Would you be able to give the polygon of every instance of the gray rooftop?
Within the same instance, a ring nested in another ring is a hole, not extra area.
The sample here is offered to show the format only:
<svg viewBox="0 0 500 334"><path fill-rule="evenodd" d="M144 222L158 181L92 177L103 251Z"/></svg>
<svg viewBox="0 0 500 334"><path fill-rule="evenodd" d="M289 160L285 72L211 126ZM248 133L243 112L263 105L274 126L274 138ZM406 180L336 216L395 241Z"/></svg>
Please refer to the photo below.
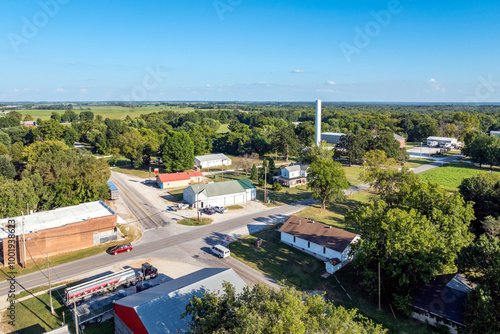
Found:
<svg viewBox="0 0 500 334"><path fill-rule="evenodd" d="M245 188L242 185L238 180L229 181L213 183L194 185L190 186L196 194L202 192L208 197L214 197L233 194L245 192Z"/></svg>
<svg viewBox="0 0 500 334"><path fill-rule="evenodd" d="M310 167L308 165L298 164L294 165L291 165L284 168L290 172L298 171L302 170L306 170Z"/></svg>
<svg viewBox="0 0 500 334"><path fill-rule="evenodd" d="M224 154L211 154L213 155L209 155L195 156L195 159L201 162L211 161L218 160L231 160Z"/></svg>
<svg viewBox="0 0 500 334"><path fill-rule="evenodd" d="M80 222L94 218L98 218L115 214L116 213L100 200L95 202L83 203L78 205L60 208L54 210L39 212L24 216L25 228L24 227L25 233L30 233L42 230L59 227L73 223ZM6 231L9 220L14 220L16 225L15 232L16 235L21 235L22 231L22 216L0 219L0 238L2 239L8 237L8 232Z"/></svg>
<svg viewBox="0 0 500 334"><path fill-rule="evenodd" d="M232 268L205 268L198 271L138 293L116 301L115 304L134 309L146 329L150 333L176 333L180 328L182 333L188 329L188 317L181 319L180 317L190 300L194 295L201 296L206 292L222 292L223 288L222 283L225 281L229 282L235 287L236 293L241 293L246 284Z"/></svg>
<svg viewBox="0 0 500 334"><path fill-rule="evenodd" d="M456 138L448 137L443 137L431 136L427 138L427 140L444 141L451 141L456 140Z"/></svg>

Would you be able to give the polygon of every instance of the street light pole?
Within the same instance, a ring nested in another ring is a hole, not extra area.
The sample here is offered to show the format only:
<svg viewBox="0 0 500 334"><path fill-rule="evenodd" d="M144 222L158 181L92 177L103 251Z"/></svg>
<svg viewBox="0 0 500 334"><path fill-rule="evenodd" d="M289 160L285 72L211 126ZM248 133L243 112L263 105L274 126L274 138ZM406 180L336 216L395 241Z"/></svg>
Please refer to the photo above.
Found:
<svg viewBox="0 0 500 334"><path fill-rule="evenodd" d="M264 199L264 203L267 204L267 165L265 168L265 172L264 176L265 184L264 190L265 194L264 193L265 198Z"/></svg>
<svg viewBox="0 0 500 334"><path fill-rule="evenodd" d="M51 286L50 275L49 258L47 253L47 270L48 278L49 288L49 292L50 306L51 314L54 314L54 311L52 299Z"/></svg>

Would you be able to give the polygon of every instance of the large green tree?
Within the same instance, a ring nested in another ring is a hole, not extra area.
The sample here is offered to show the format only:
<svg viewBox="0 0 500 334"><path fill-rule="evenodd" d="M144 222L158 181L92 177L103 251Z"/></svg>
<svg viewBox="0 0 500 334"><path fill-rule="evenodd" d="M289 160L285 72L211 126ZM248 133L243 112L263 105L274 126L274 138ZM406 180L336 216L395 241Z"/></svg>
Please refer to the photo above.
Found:
<svg viewBox="0 0 500 334"><path fill-rule="evenodd" d="M298 138L293 129L289 126L285 126L280 128L273 134L271 142L272 147L280 153L286 157L286 162L288 162L288 156L297 154L300 148L300 143Z"/></svg>
<svg viewBox="0 0 500 334"><path fill-rule="evenodd" d="M120 153L130 160L131 166L133 166L135 161L137 166L142 164L142 156L144 148L146 141L137 130L131 130L133 131L126 132L118 137Z"/></svg>
<svg viewBox="0 0 500 334"><path fill-rule="evenodd" d="M28 203L29 208L36 208L39 200L38 196L36 195L34 187L30 179L25 179L18 181L12 181L12 180L0 182L0 218L21 216L21 212L26 213L26 208Z"/></svg>
<svg viewBox="0 0 500 334"><path fill-rule="evenodd" d="M194 145L188 134L184 132L169 132L166 136L162 148L163 156L163 163L167 172L181 172L193 168L194 164Z"/></svg>
<svg viewBox="0 0 500 334"><path fill-rule="evenodd" d="M325 144L324 140L319 146L313 146L300 151L299 155L299 159L301 163L306 164L311 164L320 160L324 161L328 161L332 160L333 154L334 151L329 149Z"/></svg>
<svg viewBox="0 0 500 334"><path fill-rule="evenodd" d="M500 324L500 239L481 235L475 243L463 249L457 262L460 272L464 273L467 278L478 285L469 293L466 303L466 312L465 317L467 326L466 333L478 333L495 334L499 332Z"/></svg>
<svg viewBox="0 0 500 334"><path fill-rule="evenodd" d="M223 282L223 293L207 292L200 297L194 295L187 306L182 318L190 319L188 333L263 333L267 334L290 333L298 334L313 333L329 333L348 334L367 333L376 334L387 333L386 329L363 316L355 309L348 310L340 306L336 306L319 295L313 295L301 292L293 288L284 286L280 289L273 290L262 284L258 284L251 288L245 287L243 293L237 294L234 287L229 282Z"/></svg>
<svg viewBox="0 0 500 334"><path fill-rule="evenodd" d="M310 165L310 166L307 172L307 188L312 190L314 199L321 201L323 210L325 207L327 201L334 201L343 199L345 196L343 190L349 188L349 183L346 177L345 171L340 163L331 161L324 161L320 160Z"/></svg>
<svg viewBox="0 0 500 334"><path fill-rule="evenodd" d="M4 156L0 156L0 180L5 181L1 179L13 179L16 173L15 168L11 161L6 157Z"/></svg>
<svg viewBox="0 0 500 334"><path fill-rule="evenodd" d="M381 199L346 215L346 221L356 225L362 236L362 241L353 247L358 253L355 262L356 267L361 271L365 285L372 286L376 273L377 263L381 263L385 278L391 283L386 285L391 290L393 299L401 309L405 309L414 288L425 283L434 275L444 272L456 272L455 261L461 249L472 242L473 236L468 227L474 216L471 203L466 203L459 194L450 194L435 184L422 182L417 178L412 177L413 172L403 171L394 176L399 179L395 187L389 187L387 192L381 194Z"/></svg>

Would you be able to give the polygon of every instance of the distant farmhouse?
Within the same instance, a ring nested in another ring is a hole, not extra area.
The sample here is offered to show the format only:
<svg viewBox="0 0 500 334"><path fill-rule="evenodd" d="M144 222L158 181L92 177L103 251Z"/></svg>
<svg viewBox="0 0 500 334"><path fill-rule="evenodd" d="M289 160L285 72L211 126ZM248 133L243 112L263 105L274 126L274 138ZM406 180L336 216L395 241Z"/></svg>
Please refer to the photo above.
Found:
<svg viewBox="0 0 500 334"><path fill-rule="evenodd" d="M312 221L308 219L295 216L291 216L283 225L279 230L281 233L281 242L303 251L320 259L325 262L326 270L328 273L333 274L351 261L353 257L350 253L350 245L358 241L360 236L356 234L324 224Z"/></svg>
<svg viewBox="0 0 500 334"><path fill-rule="evenodd" d="M256 199L256 188L249 179L244 179L238 180L204 184L192 185L183 191L183 199L188 203L196 207L198 202L198 207L204 208L207 207L232 205L247 202Z"/></svg>
<svg viewBox="0 0 500 334"><path fill-rule="evenodd" d="M230 158L223 154L211 154L213 155L209 155L195 156L195 161L194 166L198 168L206 168L220 166L228 166L232 164L232 160Z"/></svg>
<svg viewBox="0 0 500 334"><path fill-rule="evenodd" d="M404 137L394 133L394 137L399 143L400 144L400 148L404 148L405 146L405 139Z"/></svg>
<svg viewBox="0 0 500 334"><path fill-rule="evenodd" d="M307 184L307 171L309 167L308 165L296 164L285 167L280 170L281 174L278 176L273 176L273 181L279 183L283 186L288 187L293 187Z"/></svg>
<svg viewBox="0 0 500 334"><path fill-rule="evenodd" d="M321 141L325 141L326 143L338 145L340 141L340 139L346 134L342 133L338 133L326 132L325 133L321 133Z"/></svg>
<svg viewBox="0 0 500 334"><path fill-rule="evenodd" d="M450 329L450 333L457 334L459 328L465 328L464 321L465 303L468 294L473 288L471 284L467 281L465 277L459 274L449 274L447 275L441 275L436 277L429 283L417 290L411 303L413 311L413 317L419 320L435 326L442 325L446 326Z"/></svg>
<svg viewBox="0 0 500 334"><path fill-rule="evenodd" d="M175 333L183 333L189 331L190 316L180 319L192 296L202 297L205 292L217 293L223 290L223 282L228 282L232 284L237 295L242 293L246 284L234 270L229 268L205 268L200 270L118 300L114 304L114 334L149 333L153 334L162 333L166 334Z"/></svg>
<svg viewBox="0 0 500 334"><path fill-rule="evenodd" d="M198 183L202 182L203 178L203 174L198 171L196 172L187 172L177 173L163 174L157 175L156 180L157 186L161 189L180 187L186 187L193 183Z"/></svg>
<svg viewBox="0 0 500 334"><path fill-rule="evenodd" d="M97 201L46 211L33 213L22 217L0 219L0 231L1 247L3 262L7 260L9 234L15 235L17 248L15 257L17 263L21 263L24 258L34 258L63 253L98 245L117 239L117 225L119 218L117 214L101 201ZM24 230L26 254L22 254L24 250L22 223L24 219ZM11 232L10 221L15 221L15 227Z"/></svg>
<svg viewBox="0 0 500 334"><path fill-rule="evenodd" d="M21 124L28 127L35 127L37 126L36 121L22 121Z"/></svg>
<svg viewBox="0 0 500 334"><path fill-rule="evenodd" d="M431 147L440 146L451 145L451 146L459 144L456 138L446 137L441 137L431 136L427 138L427 146Z"/></svg>

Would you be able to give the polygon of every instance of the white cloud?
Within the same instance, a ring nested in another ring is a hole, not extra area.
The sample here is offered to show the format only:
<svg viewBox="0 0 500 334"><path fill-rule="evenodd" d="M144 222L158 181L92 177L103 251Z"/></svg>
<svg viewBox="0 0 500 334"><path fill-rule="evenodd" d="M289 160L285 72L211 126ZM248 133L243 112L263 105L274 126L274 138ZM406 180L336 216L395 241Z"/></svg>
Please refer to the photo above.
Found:
<svg viewBox="0 0 500 334"><path fill-rule="evenodd" d="M292 73L302 73L305 71L303 70L295 69L297 70L293 70Z"/></svg>
<svg viewBox="0 0 500 334"><path fill-rule="evenodd" d="M23 89L23 91L32 91L32 89L30 88L27 88Z"/></svg>
<svg viewBox="0 0 500 334"><path fill-rule="evenodd" d="M206 84L207 89L208 88L211 88L213 86L209 84Z"/></svg>
<svg viewBox="0 0 500 334"><path fill-rule="evenodd" d="M89 90L86 88L82 88L81 87L80 92L85 93Z"/></svg>
<svg viewBox="0 0 500 334"><path fill-rule="evenodd" d="M432 91L437 92L445 92L446 90L435 78L431 78L428 82L430 85L432 89Z"/></svg>
<svg viewBox="0 0 500 334"><path fill-rule="evenodd" d="M55 90L56 91L54 92L61 93L67 92L62 88L58 88Z"/></svg>
<svg viewBox="0 0 500 334"><path fill-rule="evenodd" d="M328 81L330 80L326 81L326 84L329 85L336 85L336 83L332 81Z"/></svg>

